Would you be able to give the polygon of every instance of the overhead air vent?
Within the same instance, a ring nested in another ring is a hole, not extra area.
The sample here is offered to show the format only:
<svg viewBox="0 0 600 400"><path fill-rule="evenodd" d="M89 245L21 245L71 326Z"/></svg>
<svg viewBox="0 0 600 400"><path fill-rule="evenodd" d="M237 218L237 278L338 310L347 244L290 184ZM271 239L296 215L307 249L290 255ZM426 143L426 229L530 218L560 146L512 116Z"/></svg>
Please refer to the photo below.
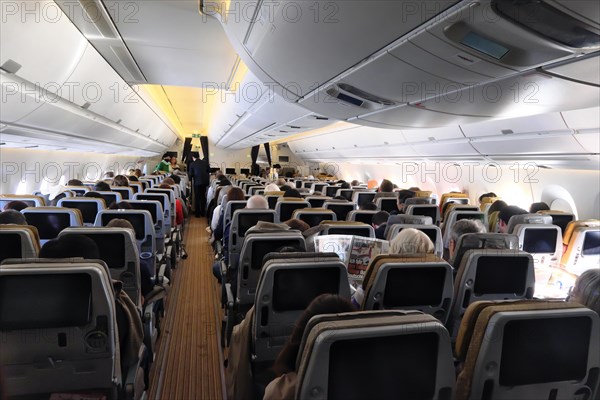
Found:
<svg viewBox="0 0 600 400"><path fill-rule="evenodd" d="M293 129L301 129L303 128L299 126L287 125L288 128Z"/></svg>
<svg viewBox="0 0 600 400"><path fill-rule="evenodd" d="M353 95L370 102L386 106L390 106L396 104L393 101L368 93L357 88L351 85L343 83L339 83L339 88Z"/></svg>
<svg viewBox="0 0 600 400"><path fill-rule="evenodd" d="M600 36L595 28L582 21L571 16L543 1L537 0L522 0L518 1L510 0L492 0L492 7L497 13L514 22L545 37L554 41L573 48L591 48L600 46ZM589 1L589 11L593 13L594 3Z"/></svg>
<svg viewBox="0 0 600 400"><path fill-rule="evenodd" d="M320 116L316 116L316 115L314 116L315 120L329 120L329 118Z"/></svg>
<svg viewBox="0 0 600 400"><path fill-rule="evenodd" d="M510 129L505 129L500 132L504 135L514 134L514 131Z"/></svg>
<svg viewBox="0 0 600 400"><path fill-rule="evenodd" d="M10 74L14 74L18 72L18 71L22 66L18 63L11 59L8 59L7 61L0 66L0 69Z"/></svg>
<svg viewBox="0 0 600 400"><path fill-rule="evenodd" d="M83 109L88 109L91 105L91 103L87 102L85 103L80 107Z"/></svg>

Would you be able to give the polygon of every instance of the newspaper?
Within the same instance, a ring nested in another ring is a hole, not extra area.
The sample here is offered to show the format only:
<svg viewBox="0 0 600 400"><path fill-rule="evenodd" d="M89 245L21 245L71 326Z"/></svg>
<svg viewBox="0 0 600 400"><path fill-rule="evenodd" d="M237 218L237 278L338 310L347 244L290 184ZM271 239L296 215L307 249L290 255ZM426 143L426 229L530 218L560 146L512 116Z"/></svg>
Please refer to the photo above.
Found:
<svg viewBox="0 0 600 400"><path fill-rule="evenodd" d="M316 252L333 252L337 254L345 265L346 265L350 281L356 285L361 283L371 260L380 254L389 252L389 242L384 240L350 235L323 235L314 237Z"/></svg>

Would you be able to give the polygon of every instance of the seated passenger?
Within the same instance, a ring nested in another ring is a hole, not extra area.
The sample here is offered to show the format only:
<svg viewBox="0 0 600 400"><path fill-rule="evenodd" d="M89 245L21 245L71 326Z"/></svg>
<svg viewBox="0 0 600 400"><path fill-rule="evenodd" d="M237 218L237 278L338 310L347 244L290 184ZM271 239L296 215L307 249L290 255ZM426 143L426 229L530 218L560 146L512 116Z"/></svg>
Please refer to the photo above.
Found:
<svg viewBox="0 0 600 400"><path fill-rule="evenodd" d="M375 203L371 201L372 202L366 202L362 204L359 208L359 210L362 210L375 211L378 209L376 204Z"/></svg>
<svg viewBox="0 0 600 400"><path fill-rule="evenodd" d="M547 203L543 202L536 202L531 204L529 211L530 214L536 213L539 211L551 210Z"/></svg>
<svg viewBox="0 0 600 400"><path fill-rule="evenodd" d="M402 190L398 192L397 205L398 213L400 214L404 214L405 212L405 201L409 198L411 198L415 196L415 192L411 190Z"/></svg>
<svg viewBox="0 0 600 400"><path fill-rule="evenodd" d="M458 240L462 235L470 233L482 233L486 232L485 228L483 224L480 220L463 219L458 221L454 223L450 232L448 248L449 252L449 261L453 259L456 251L456 247ZM456 265L455 268L459 268Z"/></svg>
<svg viewBox="0 0 600 400"><path fill-rule="evenodd" d="M119 202L113 202L108 208L112 210L125 209L133 209L133 207L126 201L123 201Z"/></svg>
<svg viewBox="0 0 600 400"><path fill-rule="evenodd" d="M0 225L14 224L17 225L28 225L26 218L23 214L16 210L5 210L7 211L0 212Z"/></svg>
<svg viewBox="0 0 600 400"><path fill-rule="evenodd" d="M129 181L126 176L122 175L118 175L113 178L113 185L119 187L129 187Z"/></svg>
<svg viewBox="0 0 600 400"><path fill-rule="evenodd" d="M517 215L527 214L527 211L517 206L507 206L499 212L498 221L498 227L500 233L508 233L508 224L511 217Z"/></svg>
<svg viewBox="0 0 600 400"><path fill-rule="evenodd" d="M501 200L497 200L491 204L487 211L488 217L491 213L495 212L499 212L503 209L507 207L508 205L505 201Z"/></svg>
<svg viewBox="0 0 600 400"><path fill-rule="evenodd" d="M374 200L375 200L381 197L396 197L396 194L394 192L394 184L390 181L386 179L383 179L380 185L374 198Z"/></svg>
<svg viewBox="0 0 600 400"><path fill-rule="evenodd" d="M134 175L139 178L139 177L143 176L143 173L141 169L135 169L134 171Z"/></svg>
<svg viewBox="0 0 600 400"><path fill-rule="evenodd" d="M94 198L98 198L103 199L103 196L99 193L95 191L87 191L83 196L83 197Z"/></svg>
<svg viewBox="0 0 600 400"><path fill-rule="evenodd" d="M434 254L435 247L433 243L426 234L419 230L412 228L404 228L390 243L389 254L407 255L420 254ZM352 298L352 303L359 309L364 299L364 295L367 282L364 280L362 285L358 287ZM370 264L368 268L372 268Z"/></svg>
<svg viewBox="0 0 600 400"><path fill-rule="evenodd" d="M273 369L277 377L267 385L263 399L266 400L293 400L295 396L297 381L296 361L304 331L308 322L313 316L323 314L334 314L354 311L352 304L347 300L339 296L330 294L322 294L314 299L296 322L294 330L276 359Z"/></svg>
<svg viewBox="0 0 600 400"><path fill-rule="evenodd" d="M95 242L91 239L84 235L72 234L74 235L67 235L54 239L50 240L44 244L40 250L39 258L73 258L96 259L100 259L99 251Z"/></svg>
<svg viewBox="0 0 600 400"><path fill-rule="evenodd" d="M137 176L133 175L128 175L127 178L130 182L139 182L139 178L138 180Z"/></svg>
<svg viewBox="0 0 600 400"><path fill-rule="evenodd" d="M175 203L176 207L175 214L176 225L181 225L183 222L185 218L183 207L183 203L181 199L177 198ZM158 188L163 189L170 189L172 184L174 184L174 181L169 178L166 178L158 187ZM171 182L173 183L168 183Z"/></svg>
<svg viewBox="0 0 600 400"><path fill-rule="evenodd" d="M94 185L93 190L98 192L103 191L111 191L110 185L107 183L103 181L99 181Z"/></svg>
<svg viewBox="0 0 600 400"><path fill-rule="evenodd" d="M352 180L351 182L351 186L359 186L360 184L361 183L357 180Z"/></svg>
<svg viewBox="0 0 600 400"><path fill-rule="evenodd" d="M83 187L84 185L82 181L77 179L72 179L68 181L66 185L69 186L76 186Z"/></svg>
<svg viewBox="0 0 600 400"><path fill-rule="evenodd" d="M371 223L375 231L375 235L377 239L381 239L385 240L385 231L387 227L387 222L390 215L387 211L380 211L373 215Z"/></svg>
<svg viewBox="0 0 600 400"><path fill-rule="evenodd" d="M286 198L302 198L301 194L300 193L297 189L289 187L286 189L285 189L283 197Z"/></svg>
<svg viewBox="0 0 600 400"><path fill-rule="evenodd" d="M600 315L600 269L589 269L581 274L577 279L573 288L569 296L566 300L569 301L573 301L581 304L591 309Z"/></svg>
<svg viewBox="0 0 600 400"><path fill-rule="evenodd" d="M232 201L238 201L245 200L245 196L243 190L238 187L234 187L229 190L227 197L227 201L222 204L216 206L213 212L211 220L211 226L213 233L211 240L214 242L216 240L221 240L223 237L224 225L224 217L225 211L227 207L227 202Z"/></svg>
<svg viewBox="0 0 600 400"><path fill-rule="evenodd" d="M280 189L278 185L274 183L268 183L270 184L266 185L264 191L265 193L270 192L276 192L280 191Z"/></svg>
<svg viewBox="0 0 600 400"><path fill-rule="evenodd" d="M29 207L27 203L17 200L13 200L15 201L9 201L9 202L5 204L3 211L14 210L19 212L24 209L28 207Z"/></svg>
<svg viewBox="0 0 600 400"><path fill-rule="evenodd" d="M494 198L499 197L493 192L488 192L490 193L485 193L480 196L479 197L479 203L481 204L484 198Z"/></svg>

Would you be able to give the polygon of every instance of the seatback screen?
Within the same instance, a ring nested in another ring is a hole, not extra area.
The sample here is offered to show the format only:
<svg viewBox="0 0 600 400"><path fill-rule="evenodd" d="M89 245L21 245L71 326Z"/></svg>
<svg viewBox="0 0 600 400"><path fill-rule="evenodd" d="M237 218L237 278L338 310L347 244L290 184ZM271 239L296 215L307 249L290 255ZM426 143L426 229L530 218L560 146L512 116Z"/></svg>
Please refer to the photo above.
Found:
<svg viewBox="0 0 600 400"><path fill-rule="evenodd" d="M585 235L584 243L583 244L582 255L587 256L600 255L600 229L595 231L587 231Z"/></svg>
<svg viewBox="0 0 600 400"><path fill-rule="evenodd" d="M63 213L48 213L42 212L40 213L26 213L24 214L29 225L33 225L37 228L41 240L55 239L63 229L70 226L70 215Z"/></svg>
<svg viewBox="0 0 600 400"><path fill-rule="evenodd" d="M523 246L523 250L530 253L552 253L556 252L557 230L555 229L526 229L524 233Z"/></svg>
<svg viewBox="0 0 600 400"><path fill-rule="evenodd" d="M338 268L303 268L301 269L285 269L277 270L274 275L273 309L278 312L296 310L303 310L318 296L326 293L337 294L339 290L339 284L340 274Z"/></svg>
<svg viewBox="0 0 600 400"><path fill-rule="evenodd" d="M488 256L483 256L478 259L475 281L474 293L479 296L483 294L502 294L507 293L524 294L526 287L526 283L529 260L527 257L510 257Z"/></svg>
<svg viewBox="0 0 600 400"><path fill-rule="evenodd" d="M63 200L61 204L63 207L70 208L79 209L82 215L83 223L94 224L95 220L98 210L98 204L94 202L87 202L71 201Z"/></svg>
<svg viewBox="0 0 600 400"><path fill-rule="evenodd" d="M411 306L421 306L425 305L436 306L440 305L442 301L446 271L444 268L420 268L397 268L393 269L388 272L386 285L383 302L385 308L389 308Z"/></svg>

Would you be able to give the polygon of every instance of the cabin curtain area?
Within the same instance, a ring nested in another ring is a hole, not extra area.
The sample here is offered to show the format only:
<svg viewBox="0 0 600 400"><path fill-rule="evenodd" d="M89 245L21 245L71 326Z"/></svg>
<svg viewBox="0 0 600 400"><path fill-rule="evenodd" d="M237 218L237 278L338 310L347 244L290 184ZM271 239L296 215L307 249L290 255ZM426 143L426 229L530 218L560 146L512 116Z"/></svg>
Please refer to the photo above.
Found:
<svg viewBox="0 0 600 400"><path fill-rule="evenodd" d="M272 164L270 148L268 141L267 143L264 143L264 147L266 154L268 165L271 166Z"/></svg>
<svg viewBox="0 0 600 400"><path fill-rule="evenodd" d="M201 136L200 138L201 148L202 146L203 157L207 164L210 162L209 157L209 148L208 137L206 136Z"/></svg>

